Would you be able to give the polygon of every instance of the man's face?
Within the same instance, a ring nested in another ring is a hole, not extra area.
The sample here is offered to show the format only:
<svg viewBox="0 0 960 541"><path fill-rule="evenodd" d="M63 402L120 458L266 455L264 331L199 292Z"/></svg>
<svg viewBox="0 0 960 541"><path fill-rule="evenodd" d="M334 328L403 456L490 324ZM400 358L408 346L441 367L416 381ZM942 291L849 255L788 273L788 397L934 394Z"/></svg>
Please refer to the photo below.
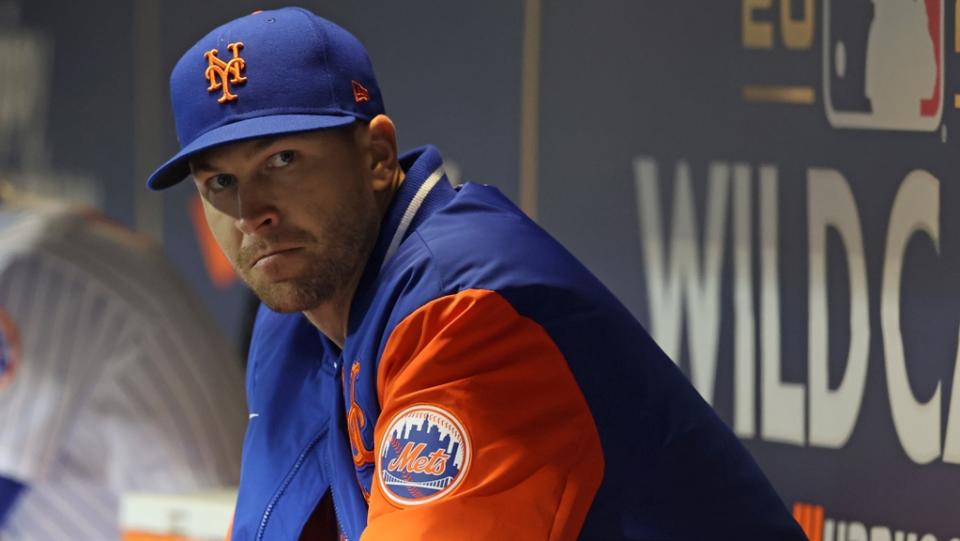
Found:
<svg viewBox="0 0 960 541"><path fill-rule="evenodd" d="M212 233L240 276L272 310L286 312L309 310L332 298L358 279L377 237L380 217L371 182L370 159L364 148L361 128L344 132L325 130L281 137L243 141L212 149L191 160L191 167L197 188L203 199L206 217Z"/></svg>

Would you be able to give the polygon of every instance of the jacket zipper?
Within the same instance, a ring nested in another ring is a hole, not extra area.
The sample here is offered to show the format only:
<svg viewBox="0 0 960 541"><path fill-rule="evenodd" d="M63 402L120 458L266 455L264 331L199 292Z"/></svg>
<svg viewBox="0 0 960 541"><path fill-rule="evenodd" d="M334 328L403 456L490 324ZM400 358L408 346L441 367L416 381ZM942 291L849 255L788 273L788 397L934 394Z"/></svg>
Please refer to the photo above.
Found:
<svg viewBox="0 0 960 541"><path fill-rule="evenodd" d="M330 480L331 501L332 501L335 514L335 518L339 529L339 533L342 537L343 541L349 541L349 537L348 537L341 521L341 516L338 510L335 496L334 489L335 480L332 476Z"/></svg>
<svg viewBox="0 0 960 541"><path fill-rule="evenodd" d="M307 456L319 440L326 430L322 430L308 445L301 453L294 465L285 477L279 489L270 502L265 510L258 529L256 537L256 541L262 541L265 531L267 523L277 502L291 482L296 473L305 461ZM331 497L332 495L332 481L331 483Z"/></svg>
<svg viewBox="0 0 960 541"><path fill-rule="evenodd" d="M334 508L335 519L339 529L339 536L342 536L342 541L349 541L346 531L341 520L341 515L338 510L334 487L336 480L334 469L332 467L332 458L327 454L325 454L326 458L325 463L328 470L328 477L330 481L331 500ZM344 369L344 364L342 352L338 359L334 361L333 366L337 374L334 381L341 382ZM338 389L339 399L334 418L339 415L341 419L345 418L345 407L339 407L340 401L344 401L343 393L346 392L344 388ZM328 451L336 448L336 444L329 446Z"/></svg>

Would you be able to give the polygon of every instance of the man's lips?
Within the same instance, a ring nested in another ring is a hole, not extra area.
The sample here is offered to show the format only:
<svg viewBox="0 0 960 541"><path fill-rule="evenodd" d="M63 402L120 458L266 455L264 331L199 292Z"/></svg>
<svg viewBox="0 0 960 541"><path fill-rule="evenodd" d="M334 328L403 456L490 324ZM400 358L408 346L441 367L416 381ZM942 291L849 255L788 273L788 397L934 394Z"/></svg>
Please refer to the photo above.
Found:
<svg viewBox="0 0 960 541"><path fill-rule="evenodd" d="M272 248L263 252L254 257L251 266L251 268L255 267L262 262L267 261L274 256L285 254L302 249L302 246L290 246L292 247Z"/></svg>

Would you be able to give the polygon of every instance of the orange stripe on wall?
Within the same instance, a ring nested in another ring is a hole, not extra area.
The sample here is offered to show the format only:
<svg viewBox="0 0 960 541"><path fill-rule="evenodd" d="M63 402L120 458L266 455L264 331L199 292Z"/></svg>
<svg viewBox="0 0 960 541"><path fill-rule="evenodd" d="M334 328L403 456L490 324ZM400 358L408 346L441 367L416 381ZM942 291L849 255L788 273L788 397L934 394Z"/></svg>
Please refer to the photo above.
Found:
<svg viewBox="0 0 960 541"><path fill-rule="evenodd" d="M793 515L795 519L799 524L810 541L822 541L824 518L824 510L823 506L797 502L793 505Z"/></svg>
<svg viewBox="0 0 960 541"><path fill-rule="evenodd" d="M232 265L223 253L212 234L207 224L204 213L202 201L198 193L189 202L189 213L194 228L195 236L197 240L208 276L213 284L219 288L226 288L233 285L237 277Z"/></svg>
<svg viewBox="0 0 960 541"><path fill-rule="evenodd" d="M807 522L807 505L799 502L794 504L793 509L793 515L795 519L799 524L809 539L810 535L809 530L810 526Z"/></svg>
<svg viewBox="0 0 960 541"><path fill-rule="evenodd" d="M822 537L824 521L824 510L823 506L814 506L813 529L812 535L810 536L812 541L822 541Z"/></svg>

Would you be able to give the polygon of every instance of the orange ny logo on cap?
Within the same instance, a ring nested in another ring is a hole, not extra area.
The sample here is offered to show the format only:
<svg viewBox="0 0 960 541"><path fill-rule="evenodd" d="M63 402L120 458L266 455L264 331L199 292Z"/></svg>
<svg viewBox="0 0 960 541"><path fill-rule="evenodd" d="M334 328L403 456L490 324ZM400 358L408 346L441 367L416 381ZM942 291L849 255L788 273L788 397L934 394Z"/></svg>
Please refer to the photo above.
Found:
<svg viewBox="0 0 960 541"><path fill-rule="evenodd" d="M230 61L225 62L217 57L218 49L213 49L203 54L209 63L204 74L210 85L207 90L211 92L222 89L222 95L217 99L220 104L235 100L239 97L230 91L230 84L238 85L243 83L248 79L240 74L245 68L245 60L239 56L239 50L244 47L243 42L229 43L227 48L234 54Z"/></svg>

